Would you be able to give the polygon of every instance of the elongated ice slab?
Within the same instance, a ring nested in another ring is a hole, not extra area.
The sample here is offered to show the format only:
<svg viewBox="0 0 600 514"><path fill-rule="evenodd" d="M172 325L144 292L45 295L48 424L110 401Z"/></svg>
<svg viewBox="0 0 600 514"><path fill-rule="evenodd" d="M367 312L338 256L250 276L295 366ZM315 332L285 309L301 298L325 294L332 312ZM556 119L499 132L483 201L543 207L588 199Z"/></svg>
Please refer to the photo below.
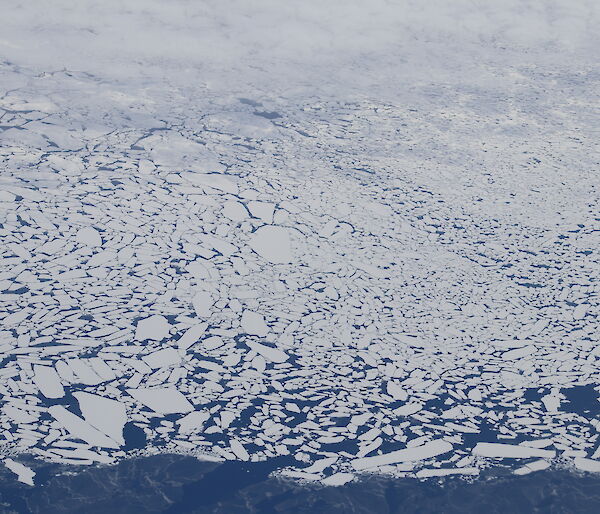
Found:
<svg viewBox="0 0 600 514"><path fill-rule="evenodd" d="M423 445L396 451L372 457L367 457L354 460L351 463L356 471L402 462L414 462L428 459L443 454L450 452L453 448L452 444L446 441L440 439L428 442Z"/></svg>
<svg viewBox="0 0 600 514"><path fill-rule="evenodd" d="M55 399L60 398L64 396L64 389L59 376L53 367L49 366L34 365L34 374L33 381L40 390L40 391L46 398Z"/></svg>
<svg viewBox="0 0 600 514"><path fill-rule="evenodd" d="M479 456L497 458L529 458L534 457L547 458L551 458L555 456L555 451L535 448L525 446L497 443L485 443L479 442L474 448L472 453Z"/></svg>
<svg viewBox="0 0 600 514"><path fill-rule="evenodd" d="M182 393L175 389L171 388L142 388L138 389L129 389L127 392L138 401L158 413L163 414L185 413L194 410L192 406Z"/></svg>
<svg viewBox="0 0 600 514"><path fill-rule="evenodd" d="M5 466L14 473L16 474L19 481L31 486L34 486L34 481L33 479L36 473L28 467L9 458L3 461Z"/></svg>

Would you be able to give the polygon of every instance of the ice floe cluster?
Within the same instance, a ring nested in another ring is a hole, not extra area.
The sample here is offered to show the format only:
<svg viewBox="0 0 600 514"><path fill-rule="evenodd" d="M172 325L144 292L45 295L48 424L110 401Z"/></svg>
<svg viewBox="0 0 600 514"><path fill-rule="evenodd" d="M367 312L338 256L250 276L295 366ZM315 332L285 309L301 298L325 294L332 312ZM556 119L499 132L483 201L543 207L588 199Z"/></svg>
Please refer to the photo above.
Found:
<svg viewBox="0 0 600 514"><path fill-rule="evenodd" d="M227 94L203 84L175 87L103 82L93 75L65 70L42 73L6 62L0 64L0 443L7 467L29 484L34 473L16 461L22 452L50 461L77 465L110 464L129 455L152 452L184 452L210 459L253 461L289 456L281 475L338 486L367 471L426 478L454 474L474 475L492 463L511 463L515 473L524 474L562 461L587 471L600 471L599 370L600 216L596 159L589 151L593 137L590 97L581 94L587 75L572 76L559 67L540 72L534 67L513 68L514 84L507 99L505 83L480 89L440 84L407 90L402 102L355 95L340 98L290 91ZM505 80L506 68L493 71Z"/></svg>

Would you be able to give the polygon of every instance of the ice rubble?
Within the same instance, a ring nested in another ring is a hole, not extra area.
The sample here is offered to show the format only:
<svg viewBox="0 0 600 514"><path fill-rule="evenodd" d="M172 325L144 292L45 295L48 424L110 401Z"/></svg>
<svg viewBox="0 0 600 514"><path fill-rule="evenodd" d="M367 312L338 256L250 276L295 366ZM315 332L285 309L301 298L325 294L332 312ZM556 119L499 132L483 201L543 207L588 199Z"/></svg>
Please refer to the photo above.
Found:
<svg viewBox="0 0 600 514"><path fill-rule="evenodd" d="M253 123L253 106L213 96L208 89L178 115L176 97L156 92L158 117L141 108L133 127L103 103L79 105L52 93L74 85L86 92L105 87L89 77L58 72L39 84L40 91L6 86L28 72L2 63L0 210L1 214L0 347L1 441L8 451L27 452L51 461L78 464L116 461L130 452L124 427L132 423L144 432L149 449L186 452L211 458L253 461L284 455L295 456L298 465L282 474L339 486L364 471L428 477L476 474L482 466L515 460L517 475L546 468L556 455L587 471L599 471L598 424L593 412L578 411L567 397L573 388L585 388L597 397L598 372L598 196L585 195L593 187L590 156L581 150L589 141L584 130L566 127L560 109L586 109L584 99L573 105L567 87L551 111L528 113L549 131L544 138L513 139L514 114L498 115L497 123L468 109L462 92L453 108L416 99L414 106L304 98L281 101L278 120ZM583 143L557 147L551 142L568 130ZM8 458L4 463L29 484L33 475ZM448 125L463 135L456 150ZM93 123L76 121L85 109ZM524 135L534 131L519 117ZM589 198L590 204L576 205L576 198Z"/></svg>

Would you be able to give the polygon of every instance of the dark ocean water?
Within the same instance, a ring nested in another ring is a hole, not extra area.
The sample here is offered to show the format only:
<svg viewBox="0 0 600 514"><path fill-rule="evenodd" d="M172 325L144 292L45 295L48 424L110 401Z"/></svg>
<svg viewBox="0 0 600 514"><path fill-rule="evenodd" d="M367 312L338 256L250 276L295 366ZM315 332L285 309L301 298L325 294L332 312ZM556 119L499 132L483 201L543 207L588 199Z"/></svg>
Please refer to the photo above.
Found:
<svg viewBox="0 0 600 514"><path fill-rule="evenodd" d="M60 466L36 463L36 487L32 488L17 482L12 475L4 471L0 475L0 508L7 513L79 513L83 514L154 513L217 513L221 514L264 513L348 514L361 513L600 513L600 476L577 474L559 470L539 472L519 477L498 470L471 482L455 478L422 482L412 479L394 479L371 476L341 487L301 486L294 481L269 478L270 471L288 463L276 459L262 463L227 462L223 464L199 461L193 458L179 455L159 455L126 460L114 466L79 469L76 473Z"/></svg>

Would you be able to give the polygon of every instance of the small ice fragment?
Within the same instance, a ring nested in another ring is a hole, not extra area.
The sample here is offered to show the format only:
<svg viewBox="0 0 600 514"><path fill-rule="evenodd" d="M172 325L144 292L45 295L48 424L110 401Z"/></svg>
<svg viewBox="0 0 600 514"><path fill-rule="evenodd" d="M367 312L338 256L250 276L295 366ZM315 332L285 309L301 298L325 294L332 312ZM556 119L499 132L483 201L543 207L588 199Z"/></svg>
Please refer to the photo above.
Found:
<svg viewBox="0 0 600 514"><path fill-rule="evenodd" d="M398 383L390 380L387 384L387 394L396 400L405 401L408 397L407 393Z"/></svg>
<svg viewBox="0 0 600 514"><path fill-rule="evenodd" d="M219 336L210 336L202 341L203 347L207 350L213 350L220 347L224 344L224 339Z"/></svg>
<svg viewBox="0 0 600 514"><path fill-rule="evenodd" d="M241 359L241 355L238 353L228 353L223 360L223 366L227 367L231 367L237 365Z"/></svg>
<svg viewBox="0 0 600 514"><path fill-rule="evenodd" d="M468 395L467 395L469 399L476 402L480 402L482 399L482 395L480 390L476 388L474 388L469 390Z"/></svg>
<svg viewBox="0 0 600 514"><path fill-rule="evenodd" d="M556 395L549 394L542 397L541 399L547 411L554 413L558 412L561 402L560 398Z"/></svg>
<svg viewBox="0 0 600 514"><path fill-rule="evenodd" d="M143 341L149 339L159 341L166 337L169 333L170 326L166 318L160 315L154 315L139 321L136 328L135 339L139 341Z"/></svg>
<svg viewBox="0 0 600 514"><path fill-rule="evenodd" d="M575 307L575 308L573 312L573 318L576 320L582 319L586 316L587 312L587 309L588 305L586 304L580 304Z"/></svg>
<svg viewBox="0 0 600 514"><path fill-rule="evenodd" d="M263 337L267 335L269 329L265 322L264 318L261 314L248 310L244 310L241 320L241 324L244 331L248 334Z"/></svg>
<svg viewBox="0 0 600 514"><path fill-rule="evenodd" d="M53 399L62 398L64 395L64 389L61 383L60 378L54 367L38 365L37 364L33 366L34 374L33 381L37 386L46 398Z"/></svg>
<svg viewBox="0 0 600 514"><path fill-rule="evenodd" d="M193 411L177 421L180 426L180 432L183 434L187 434L191 433L195 431L195 429L200 428L210 417L210 413L207 411Z"/></svg>
<svg viewBox="0 0 600 514"><path fill-rule="evenodd" d="M102 246L102 239L98 231L92 227L85 227L80 229L77 233L76 237L76 241L81 244L93 247Z"/></svg>
<svg viewBox="0 0 600 514"><path fill-rule="evenodd" d="M302 469L303 472L310 473L320 473L328 467L335 463L338 459L338 457L327 457L314 462L311 466Z"/></svg>
<svg viewBox="0 0 600 514"><path fill-rule="evenodd" d="M522 358L535 353L536 349L534 345L530 345L521 348L517 348L506 352L502 354L502 359L507 360L516 360Z"/></svg>
<svg viewBox="0 0 600 514"><path fill-rule="evenodd" d="M542 459L527 464L515 470L513 474L520 475L525 475L536 471L540 471L548 468L551 464L547 461Z"/></svg>
<svg viewBox="0 0 600 514"><path fill-rule="evenodd" d="M392 411L397 416L408 416L416 413L423 409L423 404L412 402L414 403L409 403L397 408Z"/></svg>
<svg viewBox="0 0 600 514"><path fill-rule="evenodd" d="M282 227L270 225L266 225L257 229L251 236L249 242L250 247L259 255L269 262L276 264L290 263L292 259L291 245L288 230Z"/></svg>
<svg viewBox="0 0 600 514"><path fill-rule="evenodd" d="M28 467L10 458L4 460L5 466L11 471L17 475L17 480L30 486L34 486L33 478L36 473Z"/></svg>
<svg viewBox="0 0 600 514"><path fill-rule="evenodd" d="M521 445L536 448L545 448L552 445L554 441L550 438L545 439L527 440L520 443L518 444Z"/></svg>
<svg viewBox="0 0 600 514"><path fill-rule="evenodd" d="M128 389L127 392L138 401L157 413L164 414L184 413L194 411L193 407L182 393L173 388L140 388L138 389Z"/></svg>

